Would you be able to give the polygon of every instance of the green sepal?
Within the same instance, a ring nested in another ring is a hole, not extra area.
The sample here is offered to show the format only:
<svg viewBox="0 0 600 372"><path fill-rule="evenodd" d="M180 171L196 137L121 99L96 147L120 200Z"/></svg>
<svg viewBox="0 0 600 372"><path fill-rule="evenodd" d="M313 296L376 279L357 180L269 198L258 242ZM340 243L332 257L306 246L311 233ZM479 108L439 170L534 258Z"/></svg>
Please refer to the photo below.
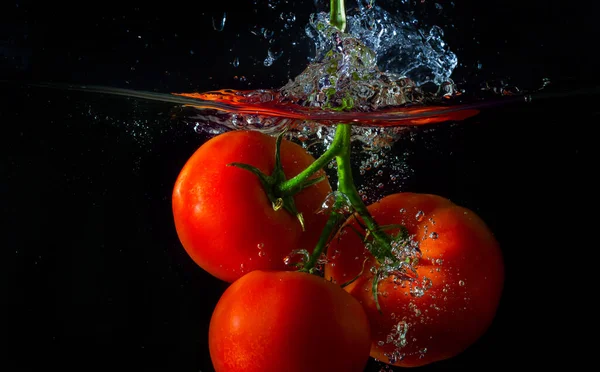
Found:
<svg viewBox="0 0 600 372"><path fill-rule="evenodd" d="M252 165L241 163L231 163L226 165L233 166L249 171L258 177L269 200L272 204L273 209L276 211L283 207L285 210L297 218L303 231L305 231L305 227L303 215L296 208L294 199L292 195L279 196L275 192L277 186L286 181L284 172L281 163L280 151L282 139L286 131L285 129L277 137L276 141L275 164L273 172L270 176L265 175L262 171Z"/></svg>

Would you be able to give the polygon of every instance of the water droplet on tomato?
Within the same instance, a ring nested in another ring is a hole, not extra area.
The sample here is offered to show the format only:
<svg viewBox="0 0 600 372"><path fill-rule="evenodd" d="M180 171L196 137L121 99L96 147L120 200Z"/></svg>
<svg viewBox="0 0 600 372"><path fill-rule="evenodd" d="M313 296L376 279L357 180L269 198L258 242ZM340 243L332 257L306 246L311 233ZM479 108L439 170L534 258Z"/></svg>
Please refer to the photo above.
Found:
<svg viewBox="0 0 600 372"><path fill-rule="evenodd" d="M438 238L438 236L437 232L433 232L429 235L429 239L430 238L434 240Z"/></svg>
<svg viewBox="0 0 600 372"><path fill-rule="evenodd" d="M410 288L410 294L414 297L421 297L423 296L425 291L423 289L421 286L412 284Z"/></svg>
<svg viewBox="0 0 600 372"><path fill-rule="evenodd" d="M416 220L419 222L421 222L423 220L424 216L424 212L422 211L418 211L415 216Z"/></svg>
<svg viewBox="0 0 600 372"><path fill-rule="evenodd" d="M462 280L459 280L458 284L460 285L458 286L464 286L465 284L466 283Z"/></svg>
<svg viewBox="0 0 600 372"><path fill-rule="evenodd" d="M423 277L422 284L423 289L426 290L430 289L433 285L433 283L431 279L427 277Z"/></svg>

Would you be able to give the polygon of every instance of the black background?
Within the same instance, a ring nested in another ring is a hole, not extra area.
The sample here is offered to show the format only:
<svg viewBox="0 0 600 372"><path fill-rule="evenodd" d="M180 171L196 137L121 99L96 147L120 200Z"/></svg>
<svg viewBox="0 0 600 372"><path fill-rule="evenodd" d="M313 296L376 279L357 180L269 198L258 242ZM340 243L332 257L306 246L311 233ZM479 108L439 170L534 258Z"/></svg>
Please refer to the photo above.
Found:
<svg viewBox="0 0 600 372"><path fill-rule="evenodd" d="M0 185L2 268L2 306L7 310L0 334L5 340L4 370L16 371L54 367L67 369L128 368L135 370L211 371L206 338L211 311L226 286L196 267L182 250L171 222L170 197L173 182L184 161L206 138L195 133L170 105L96 95L36 89L3 82L0 112ZM587 347L579 337L586 314L590 311L587 276L593 271L594 217L585 217L596 203L591 192L594 159L593 128L598 123L597 93L493 108L459 125L442 125L432 130L415 129L395 145L397 152L409 151L408 164L415 172L405 183L402 190L442 194L478 212L497 235L505 255L507 274L506 289L495 324L479 342L456 358L427 367L431 369L572 365L586 356ZM135 3L38 3L5 1L0 8L0 79L15 81L48 81L102 85L163 92L200 91L223 88L250 89L278 87L302 70L313 50L311 41L302 36L309 14L328 7L311 1L277 2L272 10L264 0L208 4L203 2ZM559 1L464 1L444 2L441 14L429 0L411 6L424 26L437 24L445 28L446 40L461 62L452 78L476 86L482 81L504 79L522 87L537 87L546 76L558 86L594 87L597 63L593 57L599 33L594 26L597 5ZM275 44L249 32L256 26L275 30ZM270 68L262 64L269 46L284 53ZM284 29L278 14L292 10L297 18L291 29ZM216 31L211 22L224 12L228 15L223 31ZM392 10L398 2L378 2ZM373 362L369 370L377 371L381 367ZM231 65L236 56L240 66Z"/></svg>

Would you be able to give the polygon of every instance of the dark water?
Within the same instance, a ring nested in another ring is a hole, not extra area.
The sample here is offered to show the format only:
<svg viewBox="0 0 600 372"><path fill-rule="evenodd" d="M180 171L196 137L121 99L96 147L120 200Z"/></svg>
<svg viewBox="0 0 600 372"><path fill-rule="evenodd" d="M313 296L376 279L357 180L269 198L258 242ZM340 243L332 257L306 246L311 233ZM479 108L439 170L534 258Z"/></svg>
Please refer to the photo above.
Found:
<svg viewBox="0 0 600 372"><path fill-rule="evenodd" d="M53 367L82 370L98 368L173 371L212 371L207 344L208 324L212 310L226 286L193 264L179 244L172 221L170 198L174 180L184 162L207 137L196 133L172 105L93 94L60 91L0 84L0 187L2 267L2 305L3 371L25 371ZM594 127L599 122L598 95L586 95L492 108L466 122L413 129L392 148L396 154L411 153L406 160L413 172L398 189L441 194L477 212L489 225L502 245L507 269L506 288L497 317L489 332L464 354L424 369L511 367L515 365L540 366L573 364L586 355L586 345L577 336L586 312L586 297L576 297L588 282L581 269L594 246L593 231L585 229L586 215L594 203L588 191L595 168L589 165L598 146L592 146ZM255 24L267 24L268 6L257 15L228 10L226 28L220 33L212 28L211 17L219 12L186 10L182 5L169 10L142 5L123 8L89 4L76 6L77 18L56 10L51 18L41 16L49 10L23 2L2 13L2 46L19 57L2 59L1 78L95 84L163 91L204 91L217 88L275 87L302 68L310 45L305 39L295 51L289 63L280 59L270 69L261 65L267 49L246 31ZM457 0L453 16L462 29L449 35L449 43L462 46L466 61L482 60L500 73L525 78L548 74L579 86L591 86L586 77L592 65L578 36L585 28L587 10L574 11L563 3L532 2L524 9L513 1L502 2L498 12ZM298 26L304 26L307 13L314 11L313 2L288 4L296 14ZM227 64L234 59L229 46L240 53L239 68ZM498 13L513 16L512 22L499 22ZM476 74L465 67L460 71L466 78ZM568 24L561 34L549 30ZM380 366L373 362L367 370L378 371ZM470 27L466 15L478 19ZM246 83L232 78L246 75ZM469 41L476 34L480 44ZM253 66L252 57L262 62Z"/></svg>

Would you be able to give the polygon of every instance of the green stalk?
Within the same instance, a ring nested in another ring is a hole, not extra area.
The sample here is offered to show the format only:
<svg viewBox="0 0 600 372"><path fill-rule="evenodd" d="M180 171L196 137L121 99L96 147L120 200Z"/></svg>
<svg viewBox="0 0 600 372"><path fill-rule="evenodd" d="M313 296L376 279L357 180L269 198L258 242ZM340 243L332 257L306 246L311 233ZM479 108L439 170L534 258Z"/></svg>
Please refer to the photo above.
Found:
<svg viewBox="0 0 600 372"><path fill-rule="evenodd" d="M295 177L282 183L277 190L283 194L292 194L301 190L311 176L335 158L337 163L338 179L338 190L348 198L353 209L362 219L365 226L376 241L386 250L391 250L391 238L381 230L370 214L355 186L352 173L350 156L351 148L351 136L352 128L351 124L338 124L333 141L328 150L306 169ZM346 201L339 197L335 202L329 218L317 244L310 257L301 271L312 272L331 236L343 221L344 215L338 212L343 208ZM346 26L346 21L344 0L330 0L330 23L344 33Z"/></svg>
<svg viewBox="0 0 600 372"><path fill-rule="evenodd" d="M309 166L293 178L283 182L277 187L277 190L280 195L293 195L300 191L306 184L309 180L310 177L318 171L322 169L340 153L342 142L334 138L332 143L325 153L324 153ZM337 138L337 131L335 136Z"/></svg>
<svg viewBox="0 0 600 372"><path fill-rule="evenodd" d="M337 127L337 132L341 133L343 143L342 148L342 152L336 158L338 173L338 190L347 196L350 201L351 205L356 212L362 219L365 225L374 239L380 243L382 247L390 247L391 239L388 234L384 233L370 214L367 208L357 190L353 178L350 157L351 124L339 124Z"/></svg>
<svg viewBox="0 0 600 372"><path fill-rule="evenodd" d="M329 150L334 149L328 156L334 155L337 163L338 181L338 190L348 198L352 207L360 217L372 236L384 250L391 252L391 237L381 230L376 222L372 217L357 190L353 179L350 156L351 144L351 124L338 124L333 142ZM304 266L302 271L311 272L316 264L335 229L338 227L344 216L337 211L343 208L345 201L338 198L335 202L329 218L317 244L308 261Z"/></svg>
<svg viewBox="0 0 600 372"><path fill-rule="evenodd" d="M334 140L329 149L307 168L295 177L280 184L277 188L278 193L281 195L293 195L301 190L312 175L327 165L332 160L336 157L341 150L340 147L341 141ZM346 25L345 5L344 0L330 0L330 23L342 32L344 32Z"/></svg>
<svg viewBox="0 0 600 372"><path fill-rule="evenodd" d="M346 27L346 22L345 7L344 0L330 0L330 23L342 32L344 32Z"/></svg>

